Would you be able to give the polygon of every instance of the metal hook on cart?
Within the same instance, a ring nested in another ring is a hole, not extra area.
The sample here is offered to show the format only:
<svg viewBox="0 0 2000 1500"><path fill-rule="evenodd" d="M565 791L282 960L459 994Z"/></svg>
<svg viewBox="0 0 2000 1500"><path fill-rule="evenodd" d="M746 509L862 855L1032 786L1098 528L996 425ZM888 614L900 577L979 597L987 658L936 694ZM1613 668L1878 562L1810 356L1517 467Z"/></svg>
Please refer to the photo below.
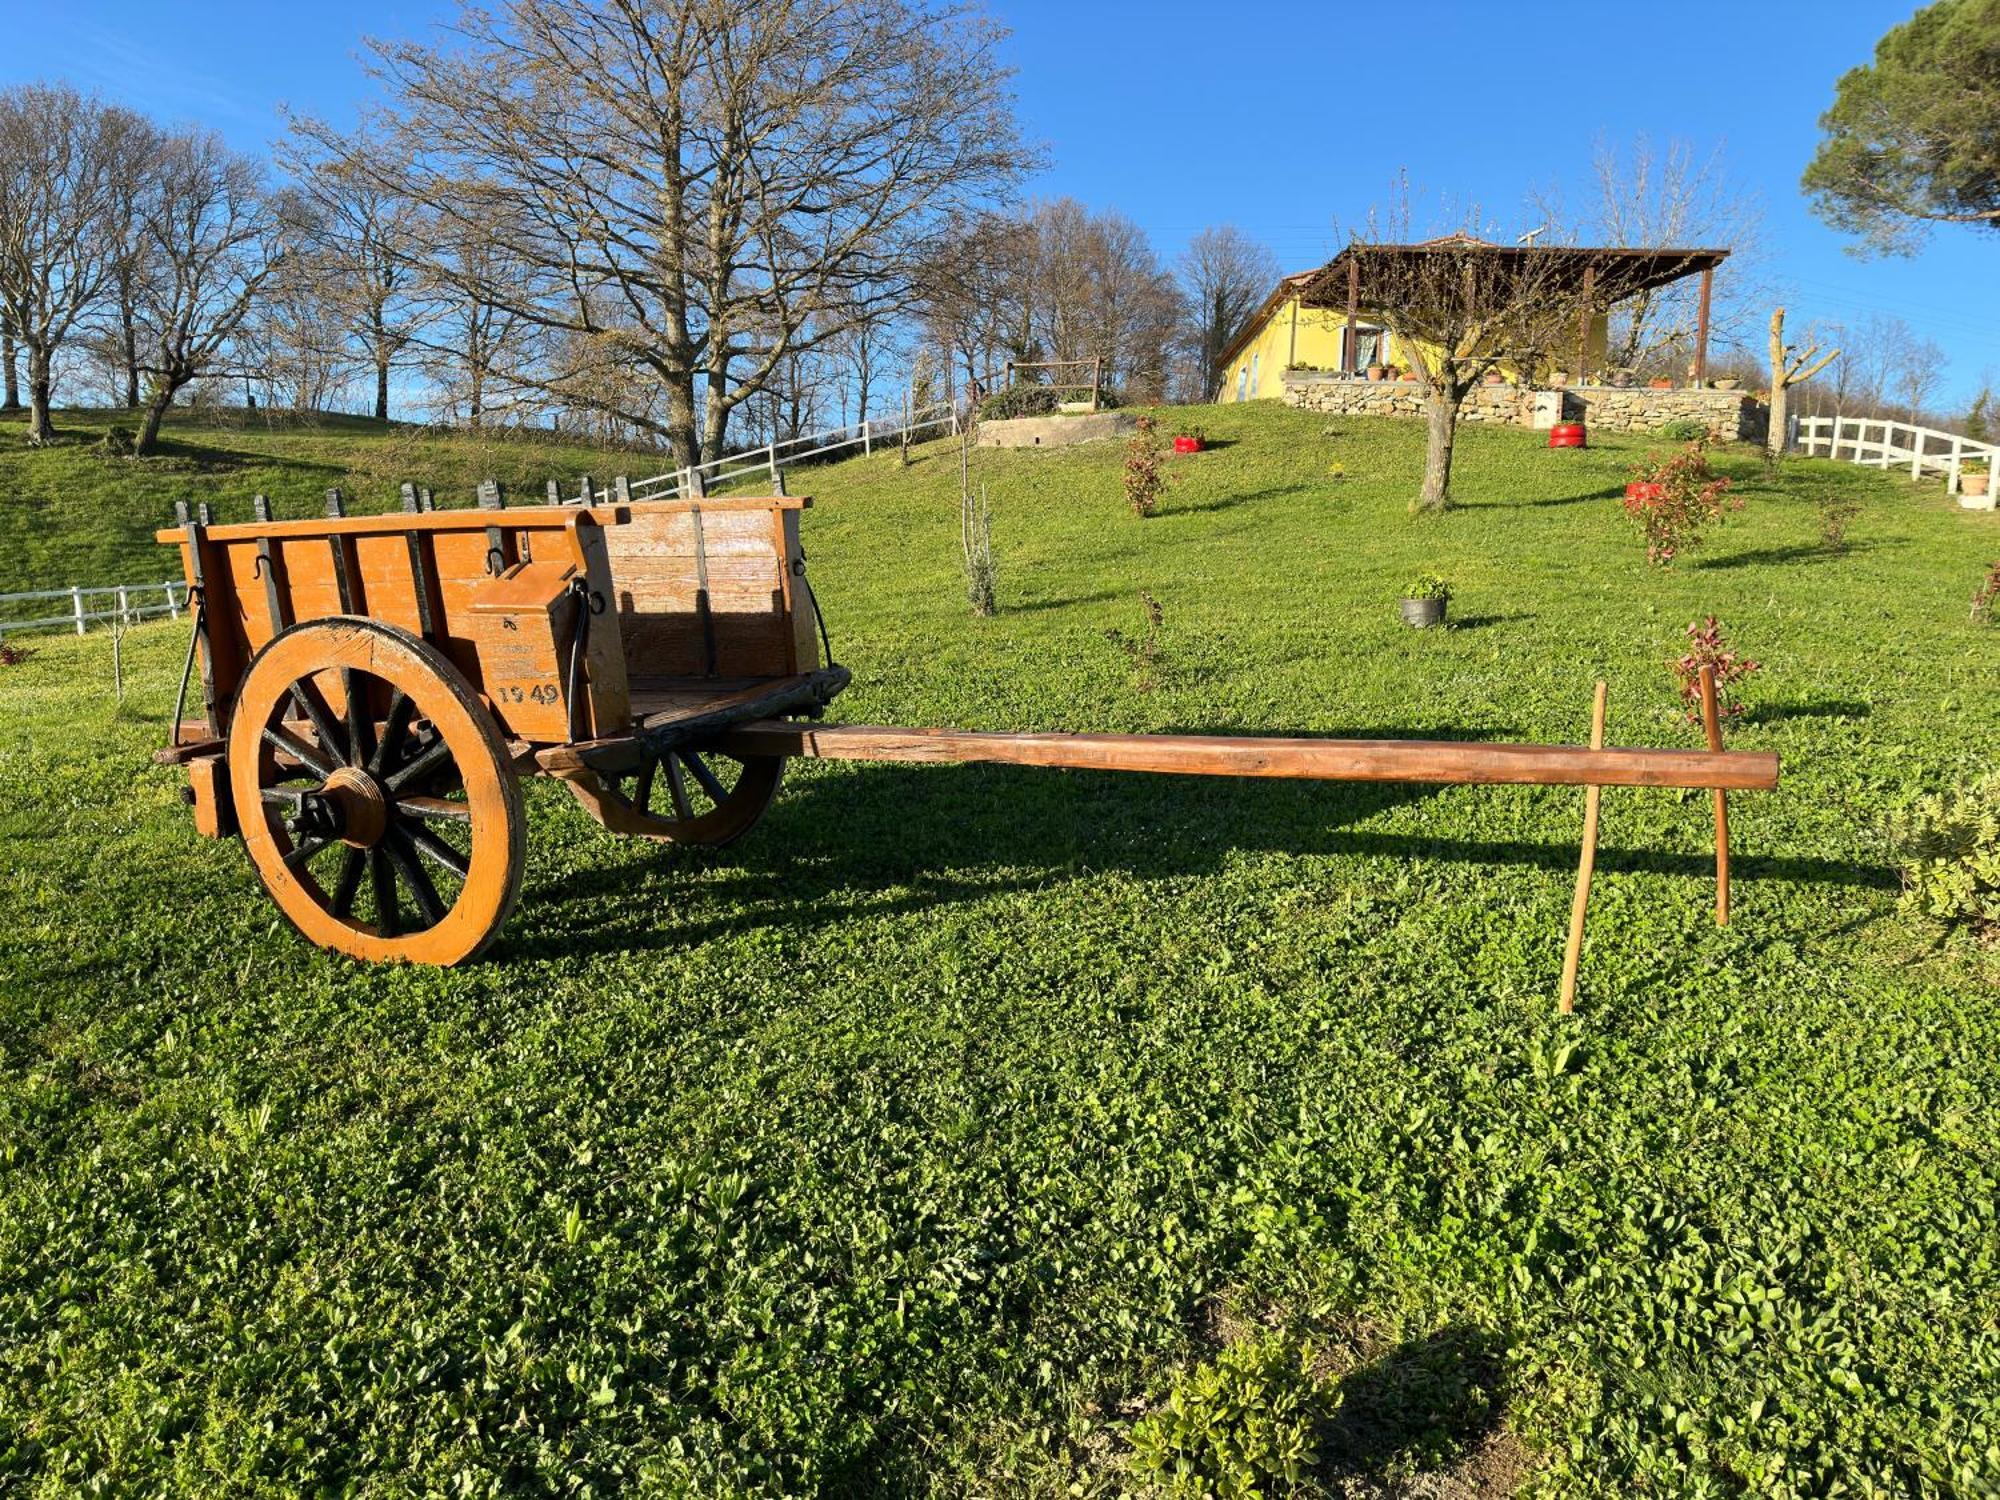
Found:
<svg viewBox="0 0 2000 1500"><path fill-rule="evenodd" d="M190 639L177 693L171 729L170 748L177 748L180 744L180 729L186 694L189 684L198 644L202 638L205 626L205 592L200 585L188 588L188 598L193 607Z"/></svg>

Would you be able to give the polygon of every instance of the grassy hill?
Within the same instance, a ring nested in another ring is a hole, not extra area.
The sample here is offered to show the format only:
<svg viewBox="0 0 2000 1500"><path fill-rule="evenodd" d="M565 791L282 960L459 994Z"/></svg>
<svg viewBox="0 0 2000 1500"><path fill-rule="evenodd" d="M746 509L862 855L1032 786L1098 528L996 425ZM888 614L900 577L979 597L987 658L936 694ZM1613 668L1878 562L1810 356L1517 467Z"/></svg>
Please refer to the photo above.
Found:
<svg viewBox="0 0 2000 1500"><path fill-rule="evenodd" d="M402 481L430 485L442 503L470 504L478 481L494 477L518 494L538 495L551 477L571 484L585 472L601 479L630 468L637 475L671 467L656 458L517 436L474 436L340 415L178 410L170 414L159 454L144 460L108 454L100 442L112 425L132 426L129 412L59 412L57 444L38 450L26 446L23 416L0 417L0 593L57 587L159 582L177 573L173 557L151 539L154 529L171 523L174 501L210 501L224 519L249 519L251 496L266 493L280 516L322 515L327 489L342 486L356 510L393 508Z"/></svg>
<svg viewBox="0 0 2000 1500"><path fill-rule="evenodd" d="M1465 432L1456 512L1411 518L1421 428L1248 406L1191 413L1213 439L1151 521L1122 508L1118 449L975 456L993 507L1002 611L973 619L959 582L956 455L941 444L816 470L804 538L839 658L856 673L838 718L985 728L1176 729L1580 740L1595 677L1610 681L1610 742L1694 745L1663 665L1708 612L1758 661L1730 742L1784 755L1783 789L1735 799L1736 920L1713 926L1709 810L1703 795L1609 790L1578 1015L1552 1014L1583 799L1577 790L1269 784L950 766L797 766L761 828L719 855L615 842L539 783L523 905L488 960L451 974L359 968L303 948L261 897L238 849L194 838L172 774L153 767L186 637L167 625L126 637L124 705L112 698L109 639L50 637L0 675L0 1477L26 1494L400 1488L803 1494L1126 1493L1140 1488L1133 1434L1226 1429L1211 1378L1250 1400L1300 1401L1316 1448L1309 1493L1980 1494L2000 1481L2000 1025L1995 954L1906 917L1881 829L1887 811L1989 759L2000 732L2000 634L1965 619L2000 521L1852 466L1724 456L1747 508L1670 570L1649 569L1615 498L1642 441L1552 453L1518 430ZM257 487L308 513L328 483L384 504L403 477L459 494L488 471L520 485L623 466L601 454L368 434L181 433L169 469L0 446L0 502L11 582L159 573L144 533L180 492L241 516ZM1419 568L1451 577L1453 630L1405 631L1393 601ZM1142 589L1160 603L1157 664L1143 672L1107 631L1143 635ZM1819 546L1818 498L1860 502L1848 552Z"/></svg>

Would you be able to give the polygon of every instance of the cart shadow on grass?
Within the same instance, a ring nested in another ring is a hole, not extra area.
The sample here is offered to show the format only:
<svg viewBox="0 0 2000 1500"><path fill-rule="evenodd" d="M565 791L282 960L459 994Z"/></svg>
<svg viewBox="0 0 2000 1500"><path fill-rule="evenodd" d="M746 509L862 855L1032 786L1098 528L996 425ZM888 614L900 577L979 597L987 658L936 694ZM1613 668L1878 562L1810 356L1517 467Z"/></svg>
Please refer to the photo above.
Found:
<svg viewBox="0 0 2000 1500"><path fill-rule="evenodd" d="M1565 881L1575 875L1577 848L1557 829L1553 840L1475 839L1363 827L1381 814L1430 801L1448 788L1429 784L1127 775L973 763L875 763L794 769L763 825L724 851L653 846L611 864L598 859L531 882L504 950L520 956L663 949L763 929L811 929L846 917L906 915L1113 872L1147 881L1213 877L1244 852L1533 867ZM1813 857L1744 855L1737 866L1744 878L1894 890L1900 884L1892 869ZM1604 847L1597 854L1600 872L1701 878L1713 873L1710 853ZM1502 740L1518 732L1510 725L1474 731L1428 725L1360 728L1355 738ZM671 919L682 889L717 916ZM664 901L635 900L637 887L649 888ZM564 908L590 910L589 922L573 921Z"/></svg>

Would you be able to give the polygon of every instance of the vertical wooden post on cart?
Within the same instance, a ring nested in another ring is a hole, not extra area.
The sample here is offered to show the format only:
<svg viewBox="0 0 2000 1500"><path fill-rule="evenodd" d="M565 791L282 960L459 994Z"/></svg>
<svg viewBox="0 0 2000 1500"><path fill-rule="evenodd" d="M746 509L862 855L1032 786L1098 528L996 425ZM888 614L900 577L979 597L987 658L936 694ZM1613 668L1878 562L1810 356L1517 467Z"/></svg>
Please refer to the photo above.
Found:
<svg viewBox="0 0 2000 1500"><path fill-rule="evenodd" d="M1571 1014L1573 1010L1587 907L1593 874L1602 788L1593 784L1586 789L1585 815L1578 875L1574 894L1560 988L1559 1008L1560 1014ZM1600 679L1595 685L1590 740L1592 750L1602 749L1605 727L1607 696L1607 684Z"/></svg>
<svg viewBox="0 0 2000 1500"><path fill-rule="evenodd" d="M1713 792L1716 827L1716 864L1717 880L1715 915L1717 926L1728 925L1730 904L1727 797L1726 791L1718 786ZM1709 750L1717 752L1723 749L1714 670L1709 666L1702 666L1699 670L1701 712Z"/></svg>

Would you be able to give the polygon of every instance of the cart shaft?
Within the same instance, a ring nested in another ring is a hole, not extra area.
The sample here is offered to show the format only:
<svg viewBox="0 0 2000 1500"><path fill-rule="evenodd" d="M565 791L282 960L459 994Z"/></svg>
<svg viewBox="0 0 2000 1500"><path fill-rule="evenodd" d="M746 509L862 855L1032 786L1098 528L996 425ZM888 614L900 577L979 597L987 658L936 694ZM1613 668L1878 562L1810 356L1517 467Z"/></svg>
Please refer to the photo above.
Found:
<svg viewBox="0 0 2000 1500"><path fill-rule="evenodd" d="M1777 786L1780 761L1775 753L1393 740L990 732L758 720L735 726L717 740L730 753L873 761L987 762L1083 769L1270 778L1466 784L1604 785L1769 790Z"/></svg>

